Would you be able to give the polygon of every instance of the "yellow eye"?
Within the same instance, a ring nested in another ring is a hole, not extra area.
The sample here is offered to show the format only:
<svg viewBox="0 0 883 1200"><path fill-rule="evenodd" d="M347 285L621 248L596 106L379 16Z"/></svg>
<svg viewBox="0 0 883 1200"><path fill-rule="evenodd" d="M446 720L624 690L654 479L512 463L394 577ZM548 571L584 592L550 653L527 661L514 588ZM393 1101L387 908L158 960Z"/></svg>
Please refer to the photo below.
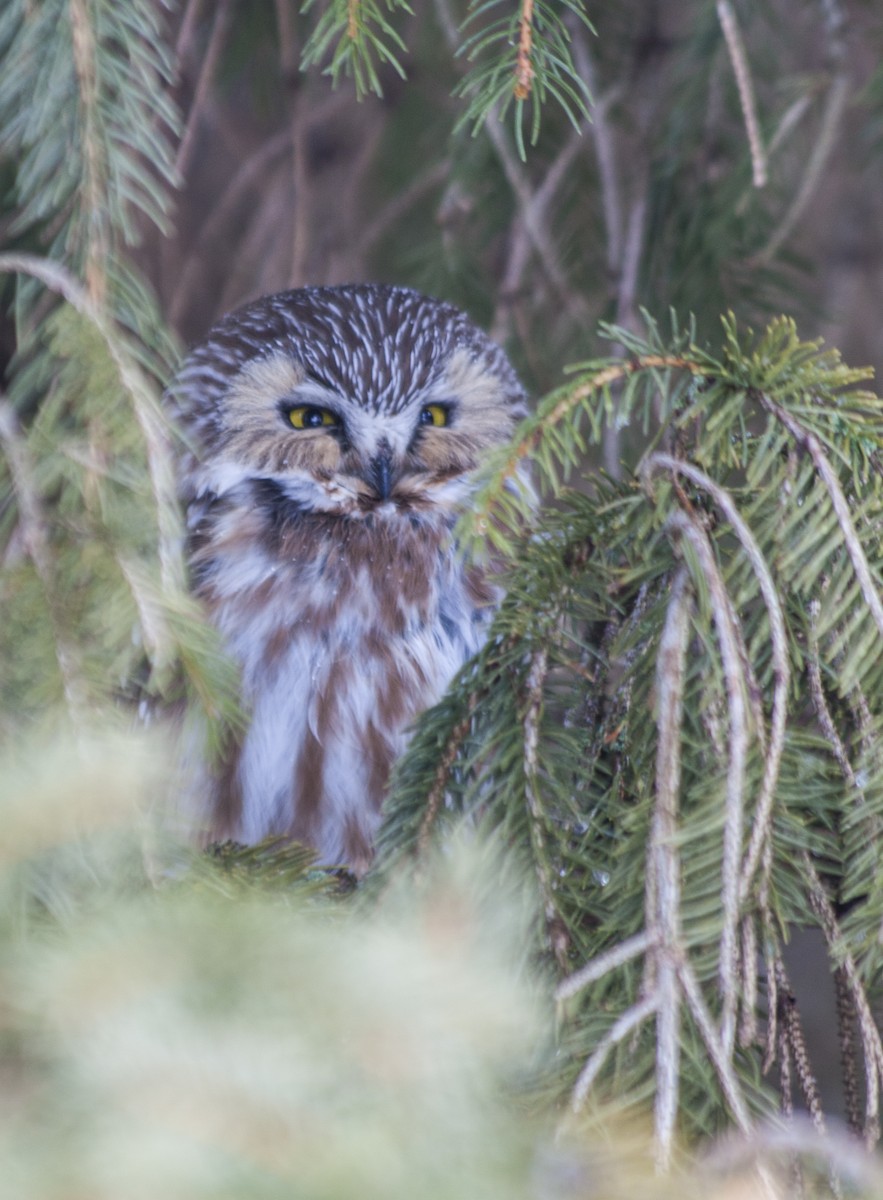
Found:
<svg viewBox="0 0 883 1200"><path fill-rule="evenodd" d="M430 404L423 408L420 415L420 424L438 427L442 427L447 425L449 421L449 411L447 407L437 404Z"/></svg>
<svg viewBox="0 0 883 1200"><path fill-rule="evenodd" d="M288 419L295 429L310 429L335 426L339 424L337 416L328 409L315 406L302 405L291 408L287 413Z"/></svg>

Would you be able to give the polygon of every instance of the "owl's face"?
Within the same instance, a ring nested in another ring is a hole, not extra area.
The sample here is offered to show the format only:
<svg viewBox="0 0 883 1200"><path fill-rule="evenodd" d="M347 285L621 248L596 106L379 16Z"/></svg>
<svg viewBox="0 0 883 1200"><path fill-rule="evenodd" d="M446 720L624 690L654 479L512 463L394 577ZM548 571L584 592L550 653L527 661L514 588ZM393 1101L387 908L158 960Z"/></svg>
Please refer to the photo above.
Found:
<svg viewBox="0 0 883 1200"><path fill-rule="evenodd" d="M193 450L184 475L189 500L230 494L251 480L269 481L302 510L353 517L458 505L468 493L471 474L491 449L506 441L524 410L522 389L505 355L458 310L406 289L373 285L355 285L341 288L309 288L265 298L225 318L186 362L171 393Z"/></svg>

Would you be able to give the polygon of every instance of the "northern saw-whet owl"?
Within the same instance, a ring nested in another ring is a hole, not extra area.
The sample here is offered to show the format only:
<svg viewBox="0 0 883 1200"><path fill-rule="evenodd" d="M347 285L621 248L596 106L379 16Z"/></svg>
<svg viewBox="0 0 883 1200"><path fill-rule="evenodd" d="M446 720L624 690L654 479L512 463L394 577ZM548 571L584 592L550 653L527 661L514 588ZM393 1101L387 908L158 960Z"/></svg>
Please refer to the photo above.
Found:
<svg viewBox="0 0 883 1200"><path fill-rule="evenodd" d="M471 501L475 471L525 413L524 390L503 352L458 309L402 287L374 285L305 288L265 297L224 317L188 356L169 391L169 402L187 443L180 470L193 587L240 669L248 729L220 766L203 768L197 801L206 838L252 843L277 834L313 846L324 864L344 863L361 872L368 865L390 771L418 714L437 701L457 670L481 647L499 595L478 565L465 563L452 536L458 516Z"/></svg>

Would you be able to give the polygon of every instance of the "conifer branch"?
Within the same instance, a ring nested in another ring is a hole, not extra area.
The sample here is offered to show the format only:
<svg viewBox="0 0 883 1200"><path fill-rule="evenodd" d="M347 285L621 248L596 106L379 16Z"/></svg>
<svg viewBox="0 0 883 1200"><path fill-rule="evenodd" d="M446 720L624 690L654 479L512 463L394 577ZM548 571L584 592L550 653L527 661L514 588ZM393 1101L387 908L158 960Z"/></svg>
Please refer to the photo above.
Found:
<svg viewBox="0 0 883 1200"><path fill-rule="evenodd" d="M641 469L648 473L657 468L668 470L683 476L708 494L732 528L755 574L770 621L770 635L774 677L769 743L765 750L764 773L752 823L752 830L742 869L739 892L739 904L744 903L756 873L764 845L769 839L773 800L780 767L785 735L790 672L785 619L778 590L765 559L750 528L739 512L730 494L706 473L694 465L661 452L656 452L645 461Z"/></svg>
<svg viewBox="0 0 883 1200"><path fill-rule="evenodd" d="M523 101L527 99L531 92L535 73L532 60L533 29L532 25L534 0L522 0L519 19L519 41L517 54L514 93L516 100Z"/></svg>
<svg viewBox="0 0 883 1200"><path fill-rule="evenodd" d="M68 635L58 605L60 590L50 542L49 525L34 477L33 467L12 406L5 398L0 397L0 441L7 461L18 506L18 520L21 539L42 586L53 629L55 654L69 716L76 727L82 723L88 706L88 694L83 682L83 672L78 649Z"/></svg>
<svg viewBox="0 0 883 1200"><path fill-rule="evenodd" d="M163 587L169 591L184 590L185 574L180 546L181 540L173 460L166 421L143 373L104 311L65 268L59 264L32 254L0 254L0 273L22 273L39 280L49 289L59 295L94 326L98 332L117 371L120 384L130 401L146 447L159 531L158 553Z"/></svg>
<svg viewBox="0 0 883 1200"><path fill-rule="evenodd" d="M690 542L709 589L726 689L729 725L728 756L722 861L722 884L721 893L723 918L719 960L719 973L723 1005L720 1036L724 1053L730 1058L733 1049L738 998L738 952L737 933L739 917L739 871L743 825L745 772L749 735L745 698L746 690L735 622L724 583L708 538L694 517L682 512L674 512L669 518L668 527Z"/></svg>
<svg viewBox="0 0 883 1200"><path fill-rule="evenodd" d="M525 799L530 819L530 834L550 946L561 969L566 969L568 961L566 938L555 901L553 884L550 876L543 813L538 792L540 728L544 704L543 690L548 669L548 650L543 644L531 653L526 682L526 704L523 720L524 745L523 766Z"/></svg>
<svg viewBox="0 0 883 1200"><path fill-rule="evenodd" d="M749 1110L731 1060L724 1049L702 995L701 989L695 974L686 959L682 956L678 963L678 975L688 1006L699 1030L717 1075L727 1102L739 1128L746 1133L753 1129Z"/></svg>
<svg viewBox="0 0 883 1200"><path fill-rule="evenodd" d="M626 1038L635 1031L657 1011L659 1004L659 998L654 993L634 1004L619 1017L601 1039L581 1070L572 1090L570 1103L572 1112L577 1113L582 1109L594 1083L613 1049Z"/></svg>
<svg viewBox="0 0 883 1200"><path fill-rule="evenodd" d="M866 1073L866 1106L864 1132L866 1144L871 1149L880 1138L880 1092L883 1073L883 1040L853 957L849 951L827 892L809 855L805 851L802 856L802 865L809 882L809 896L812 907L819 919L827 944L841 969L857 1015Z"/></svg>
<svg viewBox="0 0 883 1200"><path fill-rule="evenodd" d="M563 979L556 988L555 999L560 1003L574 996L586 987L602 978L618 967L624 965L648 951L653 945L650 933L646 930L617 944L607 951L593 958L577 971Z"/></svg>
<svg viewBox="0 0 883 1200"><path fill-rule="evenodd" d="M795 1068L801 1091L813 1124L820 1135L826 1136L827 1128L817 1082L811 1068L804 1034L794 994L782 960L778 958L776 962L776 970L779 1001L779 1016L780 1034L787 1049L786 1055Z"/></svg>
<svg viewBox="0 0 883 1200"><path fill-rule="evenodd" d="M827 490L842 533L843 539L867 606L883 639L883 605L858 535L853 524L848 503L834 471L817 436L798 422L792 414L765 394L760 394L760 403L786 427L799 446L808 452Z"/></svg>
<svg viewBox="0 0 883 1200"><path fill-rule="evenodd" d="M431 837L432 831L443 804L449 776L463 741L469 732L474 711L478 701L477 694L472 694L469 698L466 714L454 727L439 759L432 785L427 795L424 814L421 821L415 844L415 854L418 859L424 857Z"/></svg>
<svg viewBox="0 0 883 1200"><path fill-rule="evenodd" d="M658 734L656 764L656 790L648 856L647 924L654 946L657 1023L655 1129L658 1164L668 1170L672 1153L679 1083L680 1000L677 982L678 963L682 953L680 929L680 864L677 843L677 813L681 771L681 727L692 594L686 569L681 568L674 578L657 656L656 681Z"/></svg>

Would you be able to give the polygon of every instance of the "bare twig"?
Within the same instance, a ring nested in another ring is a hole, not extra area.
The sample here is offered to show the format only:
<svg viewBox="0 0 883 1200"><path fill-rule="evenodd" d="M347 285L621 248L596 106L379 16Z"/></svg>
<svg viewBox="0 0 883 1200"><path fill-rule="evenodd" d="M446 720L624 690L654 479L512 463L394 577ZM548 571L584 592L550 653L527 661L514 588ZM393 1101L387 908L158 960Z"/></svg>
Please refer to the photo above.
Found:
<svg viewBox="0 0 883 1200"><path fill-rule="evenodd" d="M785 1038L807 1108L814 1125L820 1134L826 1134L826 1125L817 1082L811 1068L800 1018L792 988L782 960L777 958L775 968L779 1000L778 1016L781 1035Z"/></svg>
<svg viewBox="0 0 883 1200"><path fill-rule="evenodd" d="M743 917L741 927L741 940L742 1016L739 1033L740 1046L751 1047L757 1038L758 951L755 922L753 914L749 913Z"/></svg>
<svg viewBox="0 0 883 1200"><path fill-rule="evenodd" d="M658 1006L658 999L656 995L652 995L633 1005L617 1019L599 1042L580 1072L571 1095L571 1109L577 1113L582 1107L596 1078L603 1067L612 1049L654 1014Z"/></svg>
<svg viewBox="0 0 883 1200"><path fill-rule="evenodd" d="M832 81L817 140L809 157L799 189L782 220L765 245L750 261L754 265L766 263L771 259L790 235L805 211L822 178L825 166L836 144L837 134L849 96L850 82L846 74L838 74Z"/></svg>
<svg viewBox="0 0 883 1200"><path fill-rule="evenodd" d="M179 176L184 177L189 166L193 151L196 130L200 121L205 100L221 54L232 16L232 0L219 0L209 41L200 70L194 95L187 118L186 124L176 158L175 169Z"/></svg>
<svg viewBox="0 0 883 1200"><path fill-rule="evenodd" d="M657 1019L655 1134L657 1164L665 1171L671 1163L678 1095L680 1036L680 998L677 983L678 963L681 957L680 916L680 862L677 844L677 815L681 773L681 730L686 663L693 598L686 569L681 567L675 575L657 656L656 681L658 738L656 764L656 794L647 856L654 866L647 872L653 884L647 897L647 925L655 942Z"/></svg>
<svg viewBox="0 0 883 1200"><path fill-rule="evenodd" d="M730 1057L733 1048L738 997L738 965L739 873L743 824L745 769L749 735L745 698L745 686L735 620L723 580L709 540L695 518L678 510L669 517L668 527L690 542L697 557L709 591L726 690L729 725L728 759L722 857L722 923L719 962L719 976L723 1001L720 1036L724 1052Z"/></svg>
<svg viewBox="0 0 883 1200"><path fill-rule="evenodd" d="M543 813L538 791L539 767L539 734L544 702L544 687L548 669L548 653L544 644L531 653L526 685L526 705L523 721L524 754L523 758L525 799L529 814L533 853L543 901L548 935L551 947L561 969L567 969L567 941L555 901L552 882L546 859L546 844Z"/></svg>
<svg viewBox="0 0 883 1200"><path fill-rule="evenodd" d="M747 1133L751 1128L750 1114L734 1069L717 1035L712 1018L705 1004L698 981L685 958L678 963L678 973L685 997L719 1079L725 1098L740 1129Z"/></svg>
<svg viewBox="0 0 883 1200"><path fill-rule="evenodd" d="M556 989L555 998L559 1003L568 999L613 970L646 952L653 944L649 933L645 931L618 944L607 951L593 958L581 968L561 981Z"/></svg>
<svg viewBox="0 0 883 1200"><path fill-rule="evenodd" d="M201 226L199 235L178 276L177 284L169 306L169 321L174 327L178 324L186 311L195 286L199 279L206 250L221 235L237 206L255 183L264 177L276 158L281 157L289 148L289 133L284 130L261 144L258 148L238 169Z"/></svg>
<svg viewBox="0 0 883 1200"><path fill-rule="evenodd" d="M717 5L718 16L724 36L737 85L751 155L753 182L756 188L763 188L767 182L767 166L756 111L756 106L749 65L735 15L729 0L718 0Z"/></svg>
<svg viewBox="0 0 883 1200"><path fill-rule="evenodd" d="M848 980L842 966L836 966L834 973L837 1006L838 1038L843 1083L845 1116L850 1130L858 1137L862 1136L863 1128L860 1092L856 1059L855 1028L855 1012Z"/></svg>
<svg viewBox="0 0 883 1200"><path fill-rule="evenodd" d="M787 697L790 679L786 626L780 598L769 568L750 528L741 516L730 494L709 476L694 465L660 452L652 455L643 468L646 472L657 467L673 471L686 477L709 495L731 526L755 574L769 617L774 683L769 744L765 757L764 774L755 808L752 830L741 872L739 902L744 903L761 858L763 848L770 836L771 809L784 745Z"/></svg>

